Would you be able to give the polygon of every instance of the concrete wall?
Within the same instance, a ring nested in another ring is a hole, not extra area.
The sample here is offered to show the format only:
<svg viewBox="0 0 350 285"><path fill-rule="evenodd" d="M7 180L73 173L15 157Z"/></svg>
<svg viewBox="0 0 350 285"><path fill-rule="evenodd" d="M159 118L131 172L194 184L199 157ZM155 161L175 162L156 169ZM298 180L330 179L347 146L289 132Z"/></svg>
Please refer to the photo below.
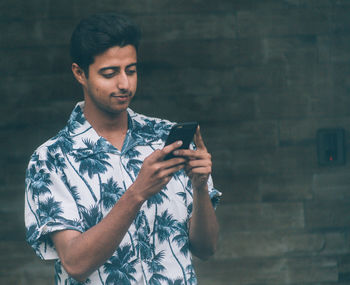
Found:
<svg viewBox="0 0 350 285"><path fill-rule="evenodd" d="M42 263L24 242L23 208L24 172L30 155L36 146L55 134L65 123L76 101L82 98L80 87L72 78L68 53L68 43L72 29L82 17L94 12L115 11L129 15L143 27L143 40L140 53L143 63L138 94L132 106L136 111L177 121L200 120L205 140L214 160L214 178L216 185L224 194L221 205L217 211L222 230L217 255L208 262L195 261L201 285L237 285L301 284L318 285L350 284L350 185L349 164L333 167L320 167L317 163L315 134L319 128L340 127L346 130L346 143L349 148L350 98L350 0L180 0L176 1L162 0L121 1L117 0L60 0L3 0L0 4L0 92L2 100L0 107L0 216L0 284L53 284L52 263Z"/></svg>

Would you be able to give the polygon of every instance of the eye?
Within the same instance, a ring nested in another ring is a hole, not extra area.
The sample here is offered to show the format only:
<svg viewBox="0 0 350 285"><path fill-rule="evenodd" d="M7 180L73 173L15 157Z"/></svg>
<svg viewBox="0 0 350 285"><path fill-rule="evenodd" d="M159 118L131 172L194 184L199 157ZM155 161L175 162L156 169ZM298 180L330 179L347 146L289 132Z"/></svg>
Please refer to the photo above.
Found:
<svg viewBox="0 0 350 285"><path fill-rule="evenodd" d="M103 77L108 79L113 77L116 73L117 72L111 72L107 73L102 73L102 75Z"/></svg>
<svg viewBox="0 0 350 285"><path fill-rule="evenodd" d="M136 73L137 73L137 69L135 68L129 68L131 69L126 69L126 74L128 75L132 75Z"/></svg>

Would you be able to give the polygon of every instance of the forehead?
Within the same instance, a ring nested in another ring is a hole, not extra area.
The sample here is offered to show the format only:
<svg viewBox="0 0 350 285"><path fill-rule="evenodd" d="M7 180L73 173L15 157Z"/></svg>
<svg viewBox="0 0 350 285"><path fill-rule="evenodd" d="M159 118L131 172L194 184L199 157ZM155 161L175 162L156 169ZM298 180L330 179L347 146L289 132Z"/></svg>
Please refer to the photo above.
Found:
<svg viewBox="0 0 350 285"><path fill-rule="evenodd" d="M121 67L136 63L137 61L137 53L135 47L131 45L128 45L123 47L117 46L111 47L101 54L95 56L94 61L91 65L90 67L100 69L100 68L104 68L110 66L119 66Z"/></svg>

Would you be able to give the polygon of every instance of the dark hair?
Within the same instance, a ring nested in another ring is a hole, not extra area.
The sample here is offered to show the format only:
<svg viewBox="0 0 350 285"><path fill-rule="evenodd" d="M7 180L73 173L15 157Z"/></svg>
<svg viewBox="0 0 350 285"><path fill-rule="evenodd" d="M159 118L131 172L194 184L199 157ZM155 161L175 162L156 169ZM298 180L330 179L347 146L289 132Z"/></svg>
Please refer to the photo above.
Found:
<svg viewBox="0 0 350 285"><path fill-rule="evenodd" d="M123 47L127 45L133 45L137 51L141 35L139 28L129 19L127 17L111 13L106 13L104 14L95 14L81 20L73 32L70 43L70 52L72 61L79 65L84 71L86 76L88 76L89 67L94 61L94 57L104 52L108 49L115 46Z"/></svg>

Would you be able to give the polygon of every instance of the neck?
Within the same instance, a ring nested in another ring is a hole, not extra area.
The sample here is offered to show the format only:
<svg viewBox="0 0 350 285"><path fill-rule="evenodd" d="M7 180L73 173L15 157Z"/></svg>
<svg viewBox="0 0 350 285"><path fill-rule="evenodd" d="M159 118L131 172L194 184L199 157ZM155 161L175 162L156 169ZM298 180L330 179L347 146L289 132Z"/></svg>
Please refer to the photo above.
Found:
<svg viewBox="0 0 350 285"><path fill-rule="evenodd" d="M128 116L127 109L119 113L110 113L104 112L97 108L96 108L90 104L85 104L84 111L84 115L86 119L100 136L108 137L114 134L121 133L126 133L128 126Z"/></svg>

